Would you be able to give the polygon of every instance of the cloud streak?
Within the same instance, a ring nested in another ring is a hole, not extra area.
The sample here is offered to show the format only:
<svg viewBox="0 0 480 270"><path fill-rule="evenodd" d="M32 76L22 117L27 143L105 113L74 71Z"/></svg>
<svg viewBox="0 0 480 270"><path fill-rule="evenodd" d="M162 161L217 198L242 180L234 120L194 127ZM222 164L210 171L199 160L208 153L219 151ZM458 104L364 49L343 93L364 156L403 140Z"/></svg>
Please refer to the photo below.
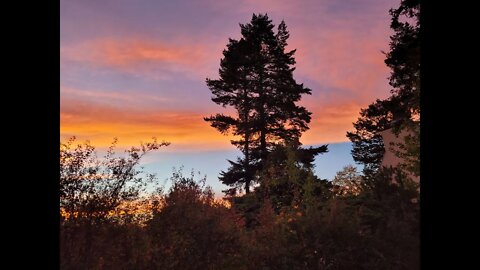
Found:
<svg viewBox="0 0 480 270"><path fill-rule="evenodd" d="M146 109L128 109L89 102L83 102L76 100L64 99L61 104L60 125L61 123L61 138L64 139L71 136L76 136L82 139L90 139L100 146L105 146L109 145L114 137L119 137L121 146L137 145L140 140L144 141L156 137L160 140L170 141L174 145L179 148L188 147L195 149L228 149L229 145L227 137L221 135L203 121L203 115L194 112L182 111L169 111Z"/></svg>
<svg viewBox="0 0 480 270"><path fill-rule="evenodd" d="M147 69L154 69L159 66L178 72L189 72L197 74L201 68L209 58L207 54L207 49L200 44L176 44L151 40L138 39L132 36L124 39L101 39L91 40L78 44L65 46L61 48L61 59L64 61L71 61L88 65L104 67L122 71L137 72L143 72Z"/></svg>
<svg viewBox="0 0 480 270"><path fill-rule="evenodd" d="M123 107L132 107L139 106L143 107L146 105L147 101L159 105L165 104L174 101L171 99L166 97L162 97L145 92L137 90L130 90L119 92L120 91L102 90L89 90L67 87L61 87L61 100L67 99L74 100L78 100L78 102L82 102L95 101L96 103L117 104Z"/></svg>

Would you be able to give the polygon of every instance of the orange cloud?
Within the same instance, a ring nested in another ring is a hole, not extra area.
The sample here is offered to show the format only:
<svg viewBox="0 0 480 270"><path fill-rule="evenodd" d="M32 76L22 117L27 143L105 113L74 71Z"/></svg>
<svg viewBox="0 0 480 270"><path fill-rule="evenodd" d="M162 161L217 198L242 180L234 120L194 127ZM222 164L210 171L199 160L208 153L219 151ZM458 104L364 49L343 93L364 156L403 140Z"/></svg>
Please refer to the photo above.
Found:
<svg viewBox="0 0 480 270"><path fill-rule="evenodd" d="M313 113L310 128L302 137L302 143L307 144L333 143L340 142L344 142L348 141L346 134L347 131L353 130L352 123L356 121L359 116L359 111L364 106L354 103L343 103L341 104L332 105L321 107L317 107L311 108Z"/></svg>
<svg viewBox="0 0 480 270"><path fill-rule="evenodd" d="M119 146L124 147L138 145L140 141L148 141L153 137L171 142L170 150L204 150L235 149L229 144L233 136L223 136L203 121L204 114L182 111L174 111L135 109L128 109L90 103L69 99L64 99L61 105L60 123L61 139L64 140L71 136L75 136L80 140L89 139L95 146L102 147L109 146L115 136L119 139ZM353 103L319 108L312 108L314 112L310 130L304 134L301 141L305 144L312 144L342 142L346 141L345 132L352 129L351 123L356 120L361 106Z"/></svg>
<svg viewBox="0 0 480 270"><path fill-rule="evenodd" d="M90 139L93 144L99 146L109 146L114 136L119 138L119 145L124 146L138 145L139 141L149 141L153 136L160 140L165 140L171 142L173 146L182 148L186 146L196 149L231 149L229 142L229 137L223 136L203 121L203 114L179 111L145 110L124 109L103 105L88 103L67 99L62 101L60 119L60 125L61 139L65 139L71 136L76 136L80 139Z"/></svg>

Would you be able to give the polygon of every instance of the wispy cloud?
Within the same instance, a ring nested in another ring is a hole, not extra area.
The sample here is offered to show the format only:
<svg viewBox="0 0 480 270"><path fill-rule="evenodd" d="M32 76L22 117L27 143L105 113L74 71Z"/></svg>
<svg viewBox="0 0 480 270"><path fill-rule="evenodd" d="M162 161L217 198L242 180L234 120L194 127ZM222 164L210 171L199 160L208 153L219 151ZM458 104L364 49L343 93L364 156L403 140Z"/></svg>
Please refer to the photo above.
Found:
<svg viewBox="0 0 480 270"><path fill-rule="evenodd" d="M153 69L159 71L163 69L176 72L205 76L204 66L211 61L212 57L209 57L209 49L204 45L192 42L186 42L178 43L144 39L139 39L132 36L121 39L114 39L106 38L102 39L88 40L82 43L66 45L61 47L61 58L64 63L68 61L94 66L108 68L125 72L151 74Z"/></svg>
<svg viewBox="0 0 480 270"><path fill-rule="evenodd" d="M65 99L85 101L93 100L97 103L111 103L112 100L115 103L123 105L122 107L126 107L139 106L142 104L154 102L159 105L174 101L170 98L166 97L162 97L148 93L139 90L119 91L106 90L92 89L81 89L69 87L61 87L60 91L61 97L61 101Z"/></svg>

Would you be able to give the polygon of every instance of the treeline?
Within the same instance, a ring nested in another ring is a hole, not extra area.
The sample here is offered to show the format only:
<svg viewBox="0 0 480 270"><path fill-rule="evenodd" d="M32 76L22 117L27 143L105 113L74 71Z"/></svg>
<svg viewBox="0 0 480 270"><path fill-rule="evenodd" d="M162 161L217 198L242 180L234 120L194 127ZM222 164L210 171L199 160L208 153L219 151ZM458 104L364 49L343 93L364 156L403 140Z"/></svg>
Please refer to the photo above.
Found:
<svg viewBox="0 0 480 270"><path fill-rule="evenodd" d="M267 15L253 15L251 22L240 26L242 37L238 40L230 39L220 63L219 79L206 79L215 103L233 108L233 115L215 114L204 119L220 132L236 135L232 143L243 153L218 179L228 187L223 201L216 200L211 189L205 185L205 179L195 179L195 175L185 176L181 171L173 172L170 189L154 188L155 177L144 174L138 164L144 155L169 144L155 141L131 148L123 155L115 154L115 142L103 158L98 157L94 147L87 143L77 145L74 139L60 144L60 204L61 216L60 245L62 269L370 269L419 269L419 185L410 179L408 175L419 175L420 166L419 131L420 116L419 95L419 0L402 0L399 7L391 10L393 34L385 62L392 70L390 82L393 89L391 97L376 102L360 112L360 117L354 125L355 130L347 134L354 144L353 158L365 167L361 174L352 165L337 173L333 181L318 178L313 172L313 161L317 155L328 151L328 145L304 148L300 142L301 136L308 128L312 113L296 103L312 91L293 79L295 50L285 52L289 35L284 21L276 29ZM409 135L398 146L396 154L404 161L396 168L381 167L382 156L386 148L378 132L390 128L395 134L408 129Z"/></svg>
<svg viewBox="0 0 480 270"><path fill-rule="evenodd" d="M212 190L205 186L204 179L195 179L194 175L184 176L180 170L172 175L172 185L166 193L160 189L148 194L140 192L144 183L139 181L136 159L138 151L128 152L127 158L112 155L100 160L102 164L115 164L109 168L105 167L101 174L90 165L95 152L93 147L84 144L76 147L64 144L61 153L62 189L61 204L63 210L60 235L61 269L419 269L419 215L417 186L400 171L384 169L370 182L361 182L357 193L345 179L355 181L359 178L343 178L343 184L335 185L327 181L320 181L297 165L292 150L285 149L286 159L285 168L268 178L270 182L247 195L232 198L230 206L215 199ZM159 145L154 143L139 152L155 148ZM83 184L67 185L75 178ZM96 182L100 179L115 179L114 175L118 175L117 180ZM94 185L98 191L92 192L89 185ZM395 185L391 180L394 176L397 180Z"/></svg>

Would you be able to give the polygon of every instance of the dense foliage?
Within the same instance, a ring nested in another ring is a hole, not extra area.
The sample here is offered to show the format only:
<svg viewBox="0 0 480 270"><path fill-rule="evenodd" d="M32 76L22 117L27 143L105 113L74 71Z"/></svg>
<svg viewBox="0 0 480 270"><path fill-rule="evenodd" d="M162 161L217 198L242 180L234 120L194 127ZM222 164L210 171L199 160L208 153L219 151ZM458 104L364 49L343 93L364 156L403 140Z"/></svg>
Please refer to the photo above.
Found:
<svg viewBox="0 0 480 270"><path fill-rule="evenodd" d="M291 148L277 148L274 152L279 162L267 166L273 169L264 171L262 176L268 184L249 194L226 201L215 199L213 192L205 183L205 179L196 180L194 175L186 177L178 170L171 178L172 185L166 193L160 188L141 201L144 208L137 208L136 204L118 205L116 211L101 211L94 215L64 215L61 221L61 269L418 269L419 227L419 210L417 185L407 178L401 170L385 169L357 192L338 194L336 188L358 180L358 174L349 167L338 173L334 186L326 180L317 179L312 172L304 167ZM80 168L86 164L91 148L74 148ZM68 166L62 166L61 174L68 175ZM85 178L79 181L96 181Z"/></svg>

